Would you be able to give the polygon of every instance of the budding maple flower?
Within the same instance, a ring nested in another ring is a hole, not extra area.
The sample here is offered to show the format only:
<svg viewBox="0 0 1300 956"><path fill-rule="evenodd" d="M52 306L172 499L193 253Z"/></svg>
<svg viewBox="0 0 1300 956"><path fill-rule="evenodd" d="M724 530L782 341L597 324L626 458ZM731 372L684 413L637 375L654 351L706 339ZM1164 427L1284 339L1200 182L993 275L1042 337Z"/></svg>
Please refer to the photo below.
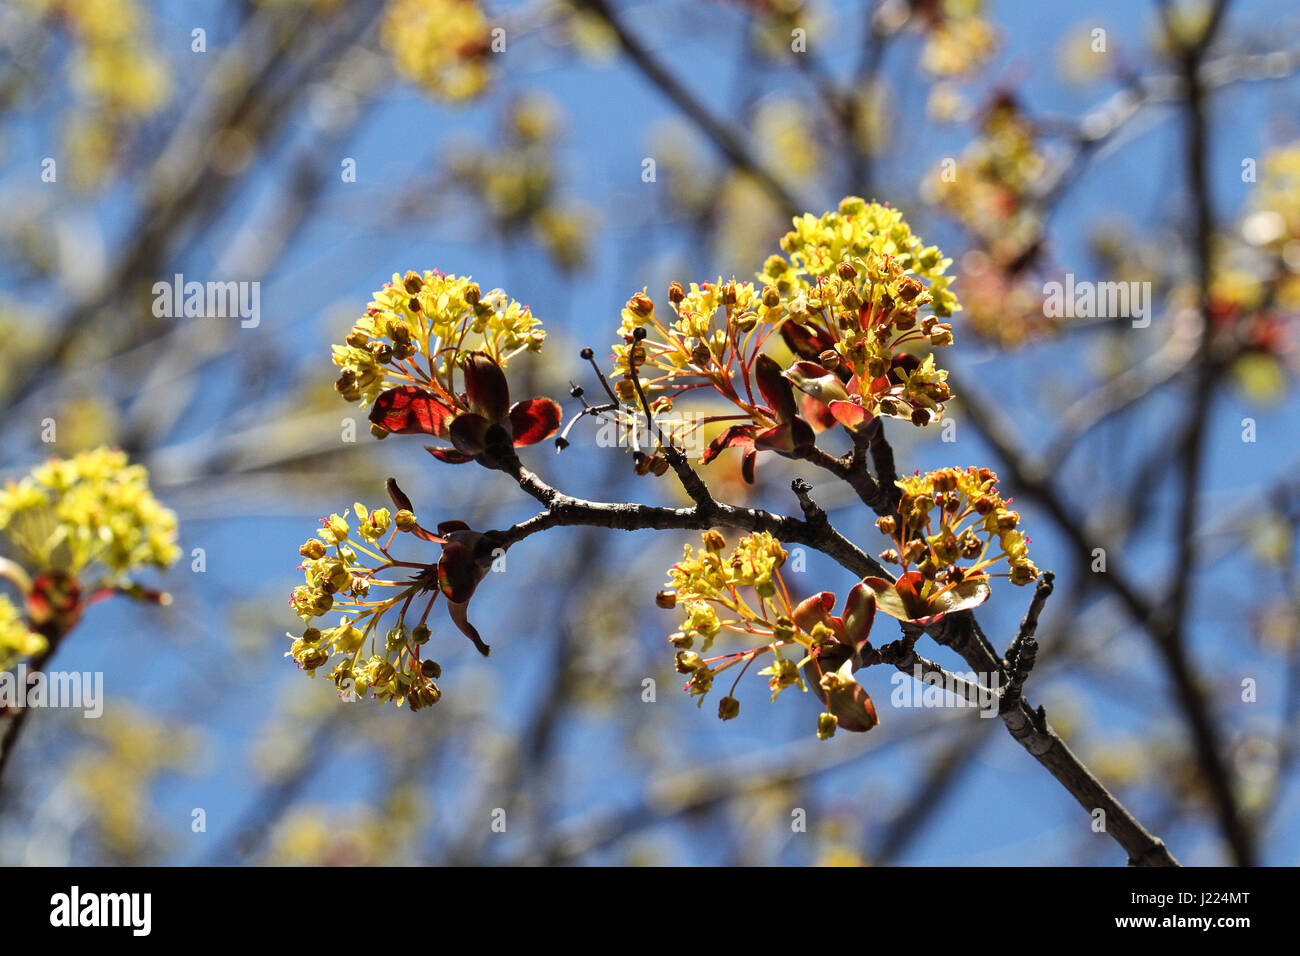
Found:
<svg viewBox="0 0 1300 956"><path fill-rule="evenodd" d="M729 696L725 696L719 700L718 714L719 718L724 721L733 719L739 714L740 704L736 698Z"/></svg>
<svg viewBox="0 0 1300 956"><path fill-rule="evenodd" d="M692 651L682 650L675 655L675 665L676 669L679 673L686 674L692 673L702 666L702 661L698 654Z"/></svg>
<svg viewBox="0 0 1300 956"><path fill-rule="evenodd" d="M656 603L659 608L664 609L673 609L676 605L676 594L674 591L665 589L660 591L656 595Z"/></svg>
<svg viewBox="0 0 1300 956"><path fill-rule="evenodd" d="M392 520L400 532L411 532L417 525L417 521L415 515L410 511L406 509L400 509Z"/></svg>
<svg viewBox="0 0 1300 956"><path fill-rule="evenodd" d="M1037 579L1038 575L1038 569L1031 563L1016 564L1012 566L1009 579L1014 584L1022 586L1026 585Z"/></svg>
<svg viewBox="0 0 1300 956"><path fill-rule="evenodd" d="M838 723L838 719L835 715L828 712L823 712L818 716L817 735L820 740L827 740L834 736Z"/></svg>
<svg viewBox="0 0 1300 956"><path fill-rule="evenodd" d="M653 302L644 292L639 292L631 297L627 304L628 311L641 318L645 318L652 314L653 310Z"/></svg>
<svg viewBox="0 0 1300 956"><path fill-rule="evenodd" d="M708 550L712 552L719 552L725 549L726 545L725 539L721 533L715 530L709 530L702 535L703 542Z"/></svg>
<svg viewBox="0 0 1300 956"><path fill-rule="evenodd" d="M323 557L326 553L326 548L323 542L318 539L314 538L309 540L299 547L299 552L303 557L311 559L318 559Z"/></svg>

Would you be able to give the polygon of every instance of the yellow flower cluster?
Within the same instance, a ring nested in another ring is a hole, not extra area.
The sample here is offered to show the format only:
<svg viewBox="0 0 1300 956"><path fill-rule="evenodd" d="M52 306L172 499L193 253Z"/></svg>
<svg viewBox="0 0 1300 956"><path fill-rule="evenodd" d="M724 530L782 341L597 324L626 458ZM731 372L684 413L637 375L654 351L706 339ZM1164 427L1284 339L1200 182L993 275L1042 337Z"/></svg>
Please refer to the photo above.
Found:
<svg viewBox="0 0 1300 956"><path fill-rule="evenodd" d="M1039 147L1033 125L1010 96L1004 96L985 115L980 135L966 148L957 162L958 175L954 178L944 176L941 170L932 170L922 183L922 195L928 201L936 202L986 245L999 262L1008 262L1020 255L1037 236L1041 225L1037 209L1025 198L1046 170L1046 161Z"/></svg>
<svg viewBox="0 0 1300 956"><path fill-rule="evenodd" d="M800 634L793 621L787 592L779 570L787 558L787 551L768 533L753 533L742 538L730 555L723 557L726 541L716 530L703 533L704 548L697 552L687 544L683 559L669 569L670 589L660 593L660 606L681 608L685 615L681 628L668 638L677 649L676 670L689 676L688 692L703 699L712 686L715 675L741 663L746 669L756 657L771 652L773 665L760 673L769 674L773 701L783 688L797 684L805 690L798 663L782 656L781 647L811 639ZM722 630L760 637L764 646L714 659L703 659ZM741 593L741 588L753 589L754 608ZM720 706L721 719L730 719L726 712L732 704Z"/></svg>
<svg viewBox="0 0 1300 956"><path fill-rule="evenodd" d="M0 670L7 670L22 659L33 657L43 652L47 646L46 639L28 628L23 617L19 611L4 595L0 595Z"/></svg>
<svg viewBox="0 0 1300 956"><path fill-rule="evenodd" d="M314 803L298 804L278 822L267 841L264 862L276 866L351 866L404 865L416 863L418 854L413 834L420 832L427 804L426 796L414 786L400 785L384 795L378 806L334 807Z"/></svg>
<svg viewBox="0 0 1300 956"><path fill-rule="evenodd" d="M23 4L39 17L67 26L76 48L69 58L72 86L78 97L63 136L72 160L77 184L88 186L98 184L114 166L121 151L122 136L132 125L157 113L170 97L169 68L152 43L150 30L138 4L131 0L24 0Z"/></svg>
<svg viewBox="0 0 1300 956"><path fill-rule="evenodd" d="M1008 349L1015 349L1051 334L1060 327L1063 319L1044 315L1042 278L1031 271L1012 272L981 250L971 250L962 257L962 271L964 314L963 332Z"/></svg>
<svg viewBox="0 0 1300 956"><path fill-rule="evenodd" d="M114 699L100 720L85 721L85 732L91 739L90 745L73 754L69 762L71 777L90 822L102 842L112 851L114 862L139 862L160 837L160 815L150 793L161 776L192 769L203 742L200 731L177 720L175 715L162 716L145 713L124 699Z"/></svg>
<svg viewBox="0 0 1300 956"><path fill-rule="evenodd" d="M961 308L958 300L949 288L952 278L944 274L952 259L944 258L937 247L925 245L921 237L915 235L899 210L850 195L843 199L836 210L816 217L808 213L793 220L794 229L783 237L780 244L788 259L775 255L769 258L758 276L759 280L776 288L783 298L796 296L809 291L813 278L832 276L841 262L873 261L888 257L893 259L902 272L925 284L932 312L944 318Z"/></svg>
<svg viewBox="0 0 1300 956"><path fill-rule="evenodd" d="M393 515L386 509L369 510L358 502L352 508L356 529L349 524L347 511L322 520L322 528L299 548L306 583L294 589L289 604L305 623L336 610L346 615L337 625L325 628L308 627L300 637L289 636L293 643L287 654L312 675L336 654L344 656L330 674L343 696L373 694L381 703L392 701L399 705L408 700L413 711L437 702L442 694L433 680L442 674L437 662L421 659L421 647L429 641L430 631L423 620L411 630L401 620L384 634L380 649L378 634L383 614L401 601L406 604L430 583L420 578L404 581L386 580L376 576L386 571L416 566L390 558L388 548L396 534L416 528L415 516L405 509ZM368 600L372 586L396 590L390 600ZM369 567L364 558L372 559L375 567ZM386 544L379 540L391 531Z"/></svg>
<svg viewBox="0 0 1300 956"><path fill-rule="evenodd" d="M952 325L939 321L961 307L945 273L951 261L915 234L897 209L847 196L836 210L817 217L807 214L793 221L795 228L780 241L788 257L770 256L759 276L782 302L790 327L783 331L789 345L795 347L795 332L807 342L800 356L820 363L825 371L798 367L796 385L823 402L838 402L830 407L836 419L847 425L879 415L902 418L921 426L941 419L949 393L946 370L936 367L929 349L952 344ZM821 383L811 390L799 380L807 376ZM919 358L912 350L919 346L925 350ZM846 411L846 402L860 407Z"/></svg>
<svg viewBox="0 0 1300 956"><path fill-rule="evenodd" d="M975 72L991 58L998 48L999 37L995 26L983 17L984 0L941 0L936 4L928 4L932 11L928 16L930 24L926 30L926 41L921 53L921 65L927 72L940 77L964 76Z"/></svg>
<svg viewBox="0 0 1300 956"><path fill-rule="evenodd" d="M1260 163L1260 177L1252 203L1254 208L1277 218L1271 228L1262 230L1266 245L1280 248L1289 242L1300 240L1300 140L1266 153Z"/></svg>
<svg viewBox="0 0 1300 956"><path fill-rule="evenodd" d="M335 387L346 400L366 405L387 388L407 384L425 385L444 395L456 394L451 380L458 356L473 351L484 351L504 369L509 359L523 351L539 351L546 337L539 320L529 310L498 289L483 293L472 278L425 270L421 275L409 270L404 276L395 273L391 281L373 295L366 314L356 322L343 345L333 345L333 361L342 371Z"/></svg>
<svg viewBox="0 0 1300 956"><path fill-rule="evenodd" d="M878 723L871 699L853 677L853 671L880 660L867 639L876 606L864 583L856 586L847 599L842 617L829 614L835 598L830 592L819 593L792 607L780 570L788 556L781 543L765 532L743 536L729 556L722 556L727 544L721 534L712 530L702 534L704 549L697 552L687 545L683 559L669 570L671 589L660 592L656 603L665 608L680 607L684 614L683 626L668 639L677 647L676 670L689 678L685 689L702 702L718 675L740 664L740 670L726 696L719 701L718 717L725 721L738 716L740 704L733 694L740 678L755 660L770 654L768 666L758 672L767 678L772 701L789 686L814 691L827 709L818 717L818 737L826 740L838 726L861 733ZM739 652L705 659L716 637L724 631L760 638L762 645ZM787 657L781 648L794 646L798 654Z"/></svg>
<svg viewBox="0 0 1300 956"><path fill-rule="evenodd" d="M734 363L749 364L783 313L775 299L765 301L752 283L719 280L712 283L690 284L689 291L674 282L668 291L672 317L661 321L656 314L654 303L644 290L631 298L623 309L620 330L623 342L612 346L616 372L627 382L619 386L620 397L629 402L636 398L630 379L630 360L635 346L638 372L642 372L642 385L648 394L668 388L672 382L683 374L711 380L726 394L733 393ZM644 326L649 334L638 344L634 344L634 331ZM646 378L644 372L657 369L666 373L661 377Z"/></svg>
<svg viewBox="0 0 1300 956"><path fill-rule="evenodd" d="M614 413L621 427L628 430L644 427L644 414L633 382L632 365L635 358L636 376L656 416L672 411L675 398L702 388L710 388L737 408L740 414L705 414L701 411L656 419L660 430L671 444L686 451L704 445L704 434L730 422L751 422L766 430L776 424L753 380L755 363L769 337L778 330L784 312L774 291L763 297L752 283L719 280L691 285L688 290L675 281L668 287L669 314L660 319L653 301L644 290L634 295L622 310L621 341L612 345L616 394L625 404ZM644 460L638 471L665 472L668 463L657 456Z"/></svg>
<svg viewBox="0 0 1300 956"><path fill-rule="evenodd" d="M920 360L911 354L909 346L943 347L953 344L952 326L925 312L932 304L930 293L892 257L871 257L859 260L857 269L848 260L840 264L837 274L821 278L805 293L790 300L787 306L792 322L834 330L833 360L823 354L821 361L833 371L836 362L845 363L852 371L848 389L850 400L857 401L872 415L898 416L921 426L940 420L950 395L946 370L937 367L929 350Z"/></svg>
<svg viewBox="0 0 1300 956"><path fill-rule="evenodd" d="M1007 575L1016 585L1028 585L1039 575L1027 552L1027 539L1018 528L1019 514L1009 508L996 489L997 475L985 467L964 469L948 468L900 479L897 483L902 492L896 515L878 518L876 527L895 540L895 547L880 554L881 560L900 565L905 573L914 568L924 581L953 586L990 575L986 569L1004 558L1011 569Z"/></svg>
<svg viewBox="0 0 1300 956"><path fill-rule="evenodd" d="M490 24L476 0L391 0L384 13L380 31L381 42L390 51L397 72L440 98L452 101L471 100L484 90L492 76L486 60L490 54Z"/></svg>
<svg viewBox="0 0 1300 956"><path fill-rule="evenodd" d="M176 515L155 499L149 490L147 469L142 465L130 465L123 451L103 447L65 459L53 459L38 467L19 482L10 482L0 493L0 530L9 538L29 566L40 571L59 570L77 577L90 565L101 565L115 580L142 566L167 567L179 557Z"/></svg>
<svg viewBox="0 0 1300 956"><path fill-rule="evenodd" d="M560 269L570 272L585 266L596 219L585 205L562 195L555 154L561 123L561 108L548 97L532 93L517 96L509 103L503 116L501 136L497 140L458 144L449 152L446 165L454 181L479 199L497 227L516 236L527 231Z"/></svg>

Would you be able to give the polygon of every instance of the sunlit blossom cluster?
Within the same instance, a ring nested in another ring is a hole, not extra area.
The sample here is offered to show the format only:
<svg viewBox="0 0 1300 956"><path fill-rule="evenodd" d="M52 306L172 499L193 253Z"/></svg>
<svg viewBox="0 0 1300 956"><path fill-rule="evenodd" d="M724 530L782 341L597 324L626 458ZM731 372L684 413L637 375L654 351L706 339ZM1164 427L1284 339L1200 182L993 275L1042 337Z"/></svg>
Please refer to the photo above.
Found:
<svg viewBox="0 0 1300 956"><path fill-rule="evenodd" d="M365 314L357 320L343 344L333 346L333 363L342 370L335 387L346 400L368 405L386 388L407 384L421 385L446 398L457 393L454 377L461 357L480 350L503 367L520 352L540 350L546 336L539 321L530 310L497 289L484 293L473 279L427 270L396 275L374 294Z"/></svg>
<svg viewBox="0 0 1300 956"><path fill-rule="evenodd" d="M658 605L683 612L682 625L669 639L676 648L676 670L689 678L685 689L702 702L720 675L736 670L729 691L719 700L718 715L724 721L738 716L740 705L734 693L744 673L760 658L768 664L757 673L767 677L772 701L786 688L813 689L827 708L818 721L819 736L829 737L837 726L864 732L877 722L873 704L851 673L872 660L869 635L875 605L867 589L858 586L850 595L843 617L830 617L827 591L794 606L780 571L789 554L768 532L743 536L727 555L725 538L716 530L702 534L703 548L697 551L687 544L683 558L669 569L669 589L659 593ZM759 646L711 657L706 656L720 637L737 638Z"/></svg>

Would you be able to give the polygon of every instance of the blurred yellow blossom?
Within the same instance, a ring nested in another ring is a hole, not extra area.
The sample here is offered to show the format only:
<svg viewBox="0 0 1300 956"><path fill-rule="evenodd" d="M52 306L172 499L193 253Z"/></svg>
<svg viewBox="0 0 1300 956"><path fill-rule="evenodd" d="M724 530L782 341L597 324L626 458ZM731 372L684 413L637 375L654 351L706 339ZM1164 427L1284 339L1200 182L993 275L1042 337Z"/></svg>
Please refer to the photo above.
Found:
<svg viewBox="0 0 1300 956"><path fill-rule="evenodd" d="M391 52L397 72L440 98L454 101L471 99L483 91L492 76L486 61L490 51L490 25L482 9L475 0L391 0L383 16L380 33L382 43Z"/></svg>
<svg viewBox="0 0 1300 956"><path fill-rule="evenodd" d="M29 629L18 609L4 595L0 595L0 670L7 670L21 659L33 657L41 653L46 649L47 643L45 638Z"/></svg>
<svg viewBox="0 0 1300 956"><path fill-rule="evenodd" d="M0 530L17 549L26 564L40 571L59 571L76 576L92 565L101 565L112 579L119 579L134 570L148 566L164 568L179 558L176 515L153 497L148 486L148 472L143 465L129 464L125 452L103 447L64 459L52 459L34 469L25 479L10 482L0 493Z"/></svg>

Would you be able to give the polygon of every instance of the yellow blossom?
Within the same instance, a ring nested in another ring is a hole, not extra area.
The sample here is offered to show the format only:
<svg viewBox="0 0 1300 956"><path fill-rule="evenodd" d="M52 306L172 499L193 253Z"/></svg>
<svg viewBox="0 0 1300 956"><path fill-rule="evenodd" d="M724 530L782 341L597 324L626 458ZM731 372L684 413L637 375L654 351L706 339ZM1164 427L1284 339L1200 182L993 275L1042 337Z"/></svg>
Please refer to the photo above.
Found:
<svg viewBox="0 0 1300 956"><path fill-rule="evenodd" d="M155 499L148 488L148 474L145 466L128 464L125 452L104 447L63 459L53 459L33 469L30 475L0 490L0 531L14 544L26 564L41 571L56 570L79 576L91 565L101 565L114 580L145 566L164 568L179 558L176 515Z"/></svg>
<svg viewBox="0 0 1300 956"><path fill-rule="evenodd" d="M28 628L20 612L4 595L0 595L0 670L8 670L21 659L33 657L43 652L47 646L46 639Z"/></svg>

